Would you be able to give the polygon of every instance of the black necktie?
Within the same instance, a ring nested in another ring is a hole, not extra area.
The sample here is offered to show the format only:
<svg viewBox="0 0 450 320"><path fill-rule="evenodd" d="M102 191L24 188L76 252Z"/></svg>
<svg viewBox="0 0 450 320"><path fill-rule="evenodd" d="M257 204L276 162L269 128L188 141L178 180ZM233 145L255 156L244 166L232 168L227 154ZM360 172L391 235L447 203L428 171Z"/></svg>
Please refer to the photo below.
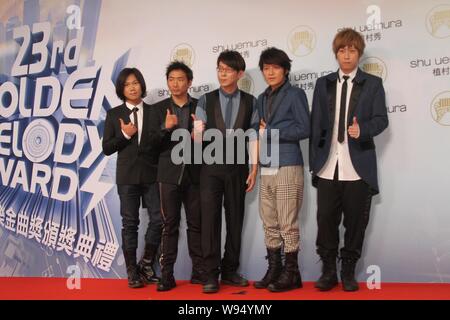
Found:
<svg viewBox="0 0 450 320"><path fill-rule="evenodd" d="M340 109L339 117L338 132L338 140L341 144L344 140L345 134L345 118L346 110L347 90L347 81L349 78L349 76L343 76L344 82L342 86L341 94Z"/></svg>
<svg viewBox="0 0 450 320"><path fill-rule="evenodd" d="M139 109L136 107L132 109L134 124L137 130L138 130L139 126L138 128L138 120L137 113Z"/></svg>

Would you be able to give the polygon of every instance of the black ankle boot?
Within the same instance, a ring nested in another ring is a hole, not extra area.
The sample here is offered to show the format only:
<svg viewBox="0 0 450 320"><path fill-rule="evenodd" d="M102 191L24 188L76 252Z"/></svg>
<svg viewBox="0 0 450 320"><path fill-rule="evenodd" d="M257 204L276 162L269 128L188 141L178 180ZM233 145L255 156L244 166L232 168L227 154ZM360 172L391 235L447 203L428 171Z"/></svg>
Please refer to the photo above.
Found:
<svg viewBox="0 0 450 320"><path fill-rule="evenodd" d="M281 252L281 248L275 249L271 249L267 248L267 254L266 259L268 259L268 270L264 276L261 280L254 283L254 288L261 289L266 288L269 284L274 282L278 279L281 274L282 270Z"/></svg>
<svg viewBox="0 0 450 320"><path fill-rule="evenodd" d="M144 284L139 273L139 269L136 263L136 252L130 251L126 252L124 252L124 255L126 266L128 278L128 286L131 288L140 288L144 286Z"/></svg>
<svg viewBox="0 0 450 320"><path fill-rule="evenodd" d="M157 283L161 280L156 275L153 265L156 259L157 248L156 248L152 246L146 245L143 256L139 262L138 264L139 268L139 272L144 282L148 284L155 283Z"/></svg>
<svg viewBox="0 0 450 320"><path fill-rule="evenodd" d="M213 275L208 275L207 280L203 286L203 293L216 293L219 291L220 287L219 282L217 276Z"/></svg>
<svg viewBox="0 0 450 320"><path fill-rule="evenodd" d="M191 274L191 278L190 283L195 284L205 284L207 280L207 275L205 271L203 270L193 269Z"/></svg>
<svg viewBox="0 0 450 320"><path fill-rule="evenodd" d="M173 273L167 273L169 274L163 273L160 281L157 285L157 291L168 291L176 287L176 284L175 279L173 275Z"/></svg>
<svg viewBox="0 0 450 320"><path fill-rule="evenodd" d="M355 278L355 269L357 260L353 259L345 258L342 259L341 270L341 279L344 291L355 291L359 290L359 286Z"/></svg>
<svg viewBox="0 0 450 320"><path fill-rule="evenodd" d="M298 266L298 251L295 252L287 253L286 252L285 265L281 274L277 281L268 285L267 289L272 292L283 292L302 287L302 281Z"/></svg>
<svg viewBox="0 0 450 320"><path fill-rule="evenodd" d="M239 287L245 287L249 285L249 284L248 280L241 275L236 272L222 272L221 275L221 283L229 285Z"/></svg>
<svg viewBox="0 0 450 320"><path fill-rule="evenodd" d="M318 281L315 284L315 288L317 288L321 291L328 291L337 286L338 282L337 276L336 259L336 255L330 255L326 256L320 256L323 264L322 269L322 274Z"/></svg>

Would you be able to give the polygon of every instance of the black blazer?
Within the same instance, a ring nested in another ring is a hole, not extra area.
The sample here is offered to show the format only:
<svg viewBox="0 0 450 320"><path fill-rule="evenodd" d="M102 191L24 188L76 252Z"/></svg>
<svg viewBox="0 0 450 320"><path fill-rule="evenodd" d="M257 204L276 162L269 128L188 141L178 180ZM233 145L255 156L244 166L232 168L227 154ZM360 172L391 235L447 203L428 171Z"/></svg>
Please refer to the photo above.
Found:
<svg viewBox="0 0 450 320"><path fill-rule="evenodd" d="M352 163L357 173L371 188L372 194L377 194L379 190L377 175L377 167L374 137L384 131L388 125L388 119L385 98L385 93L381 79L358 69L355 77L348 110L347 127L352 124L355 115L360 127L360 138L348 140L349 150ZM338 77L338 71L318 79L315 87L311 115L311 128L309 162L311 171L313 175L313 185L316 186L316 175L324 166L329 156L336 105L336 85Z"/></svg>
<svg viewBox="0 0 450 320"><path fill-rule="evenodd" d="M121 130L119 117L126 123L130 122L130 111L125 104L123 104L109 110L106 116L102 145L103 151L105 155L110 155L118 151L116 171L116 184L148 184L156 182L157 168L158 150L152 147L149 142L150 105L143 103L143 124L140 142L138 146L138 135L136 134L129 140L124 137Z"/></svg>
<svg viewBox="0 0 450 320"><path fill-rule="evenodd" d="M171 98L167 98L151 106L150 129L150 143L153 148L160 150L157 179L158 182L173 184L180 184L183 174L189 174L192 184L199 184L200 176L201 164L194 164L193 158L194 150L193 142L191 140L191 151L192 155L191 164L183 165L185 164L174 164L171 159L171 154L173 147L180 143L176 141L171 141L171 137L173 130L169 130L165 129L165 120L167 112L172 106ZM195 113L197 103L197 99L191 98L191 103L189 104L190 112L189 110L190 115ZM189 117L189 132L192 132L193 125L193 121L191 117Z"/></svg>

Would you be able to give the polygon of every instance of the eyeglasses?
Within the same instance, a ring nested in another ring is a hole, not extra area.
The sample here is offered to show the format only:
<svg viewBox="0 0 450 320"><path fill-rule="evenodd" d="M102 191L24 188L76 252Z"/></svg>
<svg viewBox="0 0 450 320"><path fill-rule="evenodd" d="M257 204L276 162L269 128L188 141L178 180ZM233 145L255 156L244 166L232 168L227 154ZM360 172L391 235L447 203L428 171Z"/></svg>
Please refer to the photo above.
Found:
<svg viewBox="0 0 450 320"><path fill-rule="evenodd" d="M236 70L229 68L225 68L219 67L216 69L218 73L232 74L232 73L236 72Z"/></svg>

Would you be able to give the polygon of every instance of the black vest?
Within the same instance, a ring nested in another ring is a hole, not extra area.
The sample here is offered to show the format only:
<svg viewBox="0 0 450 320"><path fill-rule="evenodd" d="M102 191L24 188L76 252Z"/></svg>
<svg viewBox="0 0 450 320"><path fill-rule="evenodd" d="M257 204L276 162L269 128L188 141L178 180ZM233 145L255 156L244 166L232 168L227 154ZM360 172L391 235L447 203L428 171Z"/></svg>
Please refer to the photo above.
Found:
<svg viewBox="0 0 450 320"><path fill-rule="evenodd" d="M207 121L205 126L205 130L214 128L220 130L225 137L226 128L224 118L222 114L220 103L219 91L218 89L206 94L206 111ZM254 97L240 90L240 101L238 113L233 128L234 130L241 129L245 132L251 128L251 122L253 111L253 103ZM236 140L234 142L234 163L237 163L237 156L238 152L243 152L242 148L238 150ZM223 144L224 148L223 152L224 156L223 163L226 164L226 143L225 139ZM247 143L245 146L245 164L248 164L248 158ZM209 142L204 143L205 147Z"/></svg>

